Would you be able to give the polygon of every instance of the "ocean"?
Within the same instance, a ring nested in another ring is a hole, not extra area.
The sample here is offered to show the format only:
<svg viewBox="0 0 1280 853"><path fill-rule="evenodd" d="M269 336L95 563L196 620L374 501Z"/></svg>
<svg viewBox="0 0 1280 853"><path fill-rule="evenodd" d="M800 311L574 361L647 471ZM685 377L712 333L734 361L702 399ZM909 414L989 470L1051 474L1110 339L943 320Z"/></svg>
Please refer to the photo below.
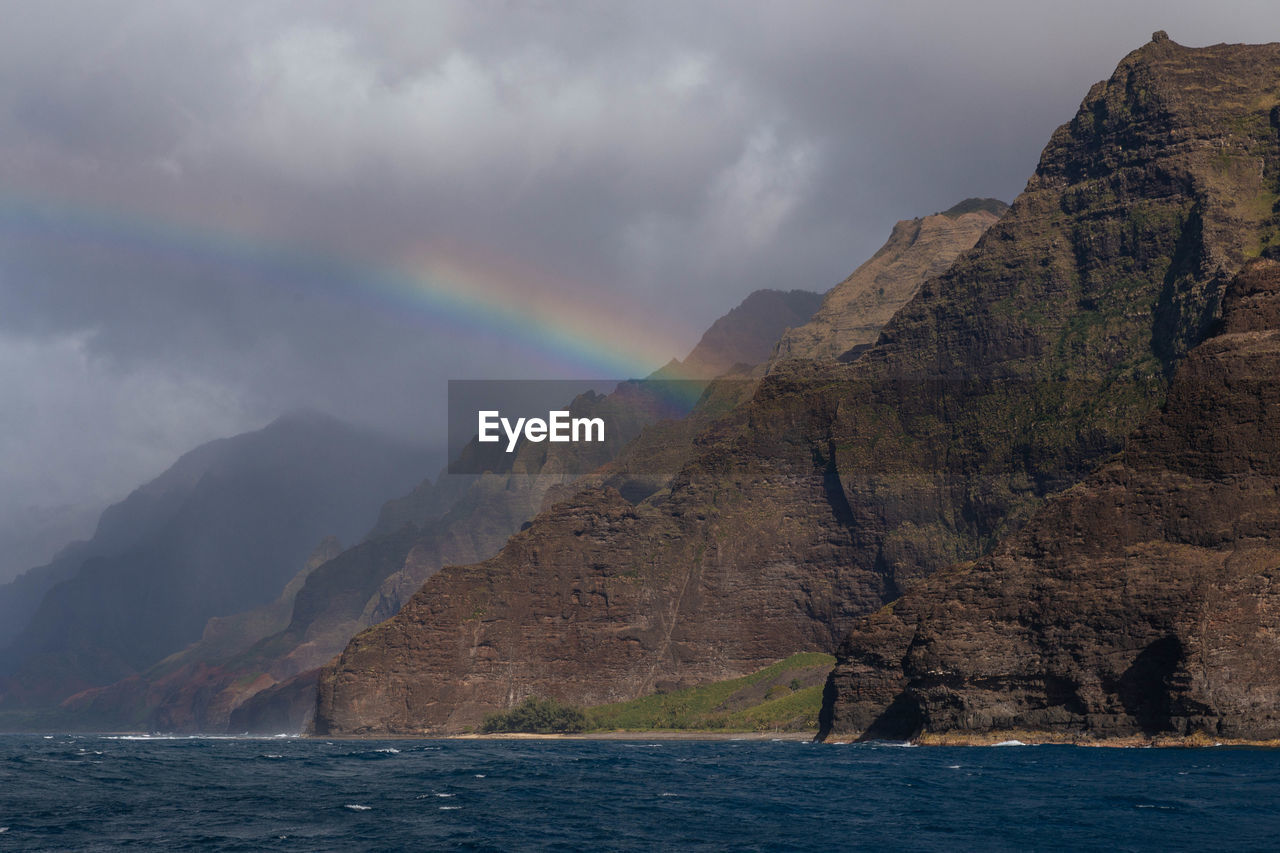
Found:
<svg viewBox="0 0 1280 853"><path fill-rule="evenodd" d="M334 741L297 739L146 738L12 735L0 739L0 850L220 850L340 851L367 850L923 850L1273 850L1280 846L1280 752L1260 749L1118 749L1059 746L909 747L891 744L825 745L793 741L498 741L494 740Z"/></svg>

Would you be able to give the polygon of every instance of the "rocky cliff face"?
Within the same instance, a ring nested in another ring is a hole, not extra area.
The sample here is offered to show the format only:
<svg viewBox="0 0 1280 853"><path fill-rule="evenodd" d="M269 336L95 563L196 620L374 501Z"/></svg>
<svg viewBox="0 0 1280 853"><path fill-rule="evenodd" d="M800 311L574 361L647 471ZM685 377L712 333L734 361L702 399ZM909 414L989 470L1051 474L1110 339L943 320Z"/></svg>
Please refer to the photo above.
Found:
<svg viewBox="0 0 1280 853"><path fill-rule="evenodd" d="M825 295L813 318L784 332L776 345L775 358L838 358L872 345L889 319L914 296L921 285L928 279L945 272L962 252L970 250L980 237L1009 207L996 199L969 199L942 213L896 223L887 242L871 258Z"/></svg>
<svg viewBox="0 0 1280 853"><path fill-rule="evenodd" d="M1047 495L1081 480L1159 406L1174 368L1216 321L1223 287L1234 273L1273 241L1278 140L1271 119L1280 87L1280 46L1186 49L1162 38L1126 57L1111 79L1094 87L1074 119L1055 133L1023 195L945 274L929 280L885 328L876 345L852 363L781 361L751 399L697 436L694 457L666 487L635 503L606 488L583 492L546 510L493 560L434 574L396 617L357 636L321 677L315 729L322 733L451 731L473 723L484 713L534 693L580 703L633 698L658 686L742 675L801 648L832 649L851 626L939 568L978 556L1027 522Z"/></svg>
<svg viewBox="0 0 1280 853"><path fill-rule="evenodd" d="M1165 408L1133 434L1124 451L1083 482L1050 500L1024 529L983 559L942 572L855 628L843 647L832 679L830 724L835 734L901 737L1031 731L1047 737L1084 738L1202 733L1212 738L1280 738L1280 440L1280 264L1261 260L1238 278L1226 294L1221 332L1193 349L1175 375Z"/></svg>

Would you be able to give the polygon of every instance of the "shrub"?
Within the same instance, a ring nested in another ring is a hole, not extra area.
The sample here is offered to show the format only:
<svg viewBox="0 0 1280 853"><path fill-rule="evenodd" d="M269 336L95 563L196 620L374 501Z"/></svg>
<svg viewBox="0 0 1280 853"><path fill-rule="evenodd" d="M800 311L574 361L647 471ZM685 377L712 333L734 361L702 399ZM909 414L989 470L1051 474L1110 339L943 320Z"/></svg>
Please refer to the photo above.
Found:
<svg viewBox="0 0 1280 853"><path fill-rule="evenodd" d="M567 733L584 731L587 727L587 719L582 710L576 706L564 705L553 699L542 700L535 697L528 697L519 705L504 713L500 712L486 716L479 729L483 733L513 732L518 733Z"/></svg>

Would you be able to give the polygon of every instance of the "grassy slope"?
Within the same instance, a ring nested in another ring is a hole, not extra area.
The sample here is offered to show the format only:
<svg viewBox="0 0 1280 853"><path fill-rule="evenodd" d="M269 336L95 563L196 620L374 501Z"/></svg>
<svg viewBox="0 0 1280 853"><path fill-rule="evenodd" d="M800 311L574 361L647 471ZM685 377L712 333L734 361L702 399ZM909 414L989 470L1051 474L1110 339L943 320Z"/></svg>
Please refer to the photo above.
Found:
<svg viewBox="0 0 1280 853"><path fill-rule="evenodd" d="M808 652L796 654L748 676L666 693L654 694L627 702L585 708L592 730L648 731L661 729L733 731L815 731L825 678L835 662L828 654Z"/></svg>

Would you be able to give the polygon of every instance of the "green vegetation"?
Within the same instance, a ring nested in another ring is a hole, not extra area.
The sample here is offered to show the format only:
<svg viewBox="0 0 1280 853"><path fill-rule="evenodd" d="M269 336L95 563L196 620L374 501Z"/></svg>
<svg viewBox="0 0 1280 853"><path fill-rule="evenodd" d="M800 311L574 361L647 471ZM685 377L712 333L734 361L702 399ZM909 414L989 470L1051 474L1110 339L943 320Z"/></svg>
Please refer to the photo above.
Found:
<svg viewBox="0 0 1280 853"><path fill-rule="evenodd" d="M552 734L609 731L641 731L668 730L733 732L816 731L826 677L836 661L830 654L801 652L747 676L670 692L660 692L631 701L584 708L563 704L553 699L528 698L508 711L488 715L476 731L483 734L512 733Z"/></svg>
<svg viewBox="0 0 1280 853"><path fill-rule="evenodd" d="M940 214L952 218L969 213L984 211L1000 216L1008 209L1008 205L1000 200L991 198L969 198L962 201Z"/></svg>
<svg viewBox="0 0 1280 853"><path fill-rule="evenodd" d="M581 732L587 728L587 720L580 708L561 704L553 699L540 699L531 696L521 704L507 712L488 715L482 723L479 730L483 733L497 733L510 732L547 734Z"/></svg>
<svg viewBox="0 0 1280 853"><path fill-rule="evenodd" d="M825 677L834 664L834 657L821 653L799 653L748 676L675 691L657 693L627 702L598 706L585 709L592 730L648 731L661 729L699 731L816 731Z"/></svg>

